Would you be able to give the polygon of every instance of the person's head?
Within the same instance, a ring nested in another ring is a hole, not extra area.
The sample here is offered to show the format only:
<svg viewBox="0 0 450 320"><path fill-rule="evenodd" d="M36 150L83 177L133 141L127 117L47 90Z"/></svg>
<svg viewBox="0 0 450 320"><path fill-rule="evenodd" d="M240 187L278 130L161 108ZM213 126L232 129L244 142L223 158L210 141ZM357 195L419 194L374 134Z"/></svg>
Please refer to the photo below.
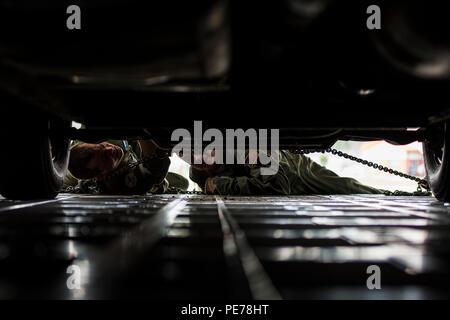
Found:
<svg viewBox="0 0 450 320"><path fill-rule="evenodd" d="M206 171L212 173L218 173L224 171L225 165L223 164L219 164L215 162L215 156L216 154L214 150L201 154L191 154L190 158L184 158L182 152L179 153L178 156L187 162L195 169L201 171ZM195 163L200 162L202 163Z"/></svg>
<svg viewBox="0 0 450 320"><path fill-rule="evenodd" d="M95 178L100 179L109 174L117 169L123 156L123 149L117 146L106 142L95 144L84 143L83 142L73 145L70 150L69 171L75 178L83 180L91 179Z"/></svg>

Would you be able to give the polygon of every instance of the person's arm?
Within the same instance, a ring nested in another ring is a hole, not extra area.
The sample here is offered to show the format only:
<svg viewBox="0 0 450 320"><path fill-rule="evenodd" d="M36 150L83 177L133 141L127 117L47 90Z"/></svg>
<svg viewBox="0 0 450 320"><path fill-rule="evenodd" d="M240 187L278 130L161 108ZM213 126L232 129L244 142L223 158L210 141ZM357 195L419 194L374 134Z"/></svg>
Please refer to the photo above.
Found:
<svg viewBox="0 0 450 320"><path fill-rule="evenodd" d="M143 165L149 172L149 173L155 181L154 185L158 185L163 183L168 171L171 162L169 158L170 153L165 150L161 149L153 140L139 140L142 152L142 157L144 161Z"/></svg>
<svg viewBox="0 0 450 320"><path fill-rule="evenodd" d="M318 164L308 157L303 155L287 154L293 164L292 166L297 171L298 181L293 188L300 189L292 191L298 193L299 190L310 194L381 194L385 191L362 184L354 178L340 176L325 167Z"/></svg>
<svg viewBox="0 0 450 320"><path fill-rule="evenodd" d="M63 187L63 190L67 189L69 187L76 187L78 184L78 179L74 178L70 172L67 172L67 175L66 175Z"/></svg>
<svg viewBox="0 0 450 320"><path fill-rule="evenodd" d="M159 149L155 142L152 140L139 140L138 142L141 148L142 152L142 157L146 158L147 157L151 157L155 155Z"/></svg>
<svg viewBox="0 0 450 320"><path fill-rule="evenodd" d="M203 189L205 193L223 195L289 195L291 192L288 177L280 170L275 175L260 175L260 168L252 168L249 176L242 176L234 177L222 176L210 177L206 179Z"/></svg>

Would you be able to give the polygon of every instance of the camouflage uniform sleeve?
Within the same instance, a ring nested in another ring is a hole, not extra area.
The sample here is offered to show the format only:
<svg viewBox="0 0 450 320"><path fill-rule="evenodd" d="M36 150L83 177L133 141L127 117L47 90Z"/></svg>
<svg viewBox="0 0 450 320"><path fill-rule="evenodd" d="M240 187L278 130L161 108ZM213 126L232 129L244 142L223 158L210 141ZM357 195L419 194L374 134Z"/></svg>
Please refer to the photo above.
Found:
<svg viewBox="0 0 450 320"><path fill-rule="evenodd" d="M260 167L255 167L250 170L249 176L242 176L232 177L222 176L213 177L212 181L215 187L215 193L222 195L256 195L254 194L263 195L286 195L290 194L290 188L289 181L284 172L283 168L280 167L277 173L273 175L261 175Z"/></svg>
<svg viewBox="0 0 450 320"><path fill-rule="evenodd" d="M169 157L164 157L162 158L153 158L144 160L144 162L134 166L130 166L126 165L115 172L112 176L107 178L102 184L104 191L109 193L118 194L143 194L150 191L154 186L163 183L165 177L168 171L170 165L170 161Z"/></svg>
<svg viewBox="0 0 450 320"><path fill-rule="evenodd" d="M78 184L78 179L77 179L74 177L72 175L68 170L67 172L63 186L63 190L67 189L69 187L76 187Z"/></svg>
<svg viewBox="0 0 450 320"><path fill-rule="evenodd" d="M304 192L312 194L381 194L385 191L362 184L355 179L348 177L342 177L330 170L316 163L308 157L301 155L286 154L289 159L295 159L296 167L298 179L300 181L296 181L294 189L301 189L300 192L293 191L296 193L302 193Z"/></svg>

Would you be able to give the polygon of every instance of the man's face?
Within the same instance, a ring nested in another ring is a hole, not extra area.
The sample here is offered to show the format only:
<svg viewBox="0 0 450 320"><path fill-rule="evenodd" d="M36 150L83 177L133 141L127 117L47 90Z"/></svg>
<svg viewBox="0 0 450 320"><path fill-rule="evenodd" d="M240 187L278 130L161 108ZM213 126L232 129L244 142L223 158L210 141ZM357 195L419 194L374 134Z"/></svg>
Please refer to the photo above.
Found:
<svg viewBox="0 0 450 320"><path fill-rule="evenodd" d="M121 161L124 154L122 148L112 144L105 142L98 144L84 144L84 147L92 149L92 157L88 163L86 164L89 169L97 170L101 172L100 177L107 175L117 169Z"/></svg>
<svg viewBox="0 0 450 320"><path fill-rule="evenodd" d="M209 152L206 152L202 155L193 154L191 157L191 166L196 169L202 171L207 171L211 173L217 173L222 172L225 166L223 164L219 164L215 163L215 150L213 150ZM195 164L196 160L198 162L203 162L199 164Z"/></svg>

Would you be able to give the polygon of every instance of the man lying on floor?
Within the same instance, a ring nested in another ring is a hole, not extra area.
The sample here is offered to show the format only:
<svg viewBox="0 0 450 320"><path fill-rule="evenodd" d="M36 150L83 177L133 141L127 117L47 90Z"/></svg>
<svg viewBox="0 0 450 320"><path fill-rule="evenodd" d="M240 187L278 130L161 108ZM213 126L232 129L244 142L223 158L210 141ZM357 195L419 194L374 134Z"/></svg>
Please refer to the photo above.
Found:
<svg viewBox="0 0 450 320"><path fill-rule="evenodd" d="M189 184L188 180L177 174L168 172L170 164L169 153L161 149L151 140L142 140L130 142L119 140L109 140L109 141L95 144L80 142L73 145L70 150L69 170L64 187L64 191L77 191L83 193L92 193L93 191L104 194L113 194L134 195L149 193L163 193L178 189L186 192Z"/></svg>
<svg viewBox="0 0 450 320"><path fill-rule="evenodd" d="M382 190L367 186L352 178L342 177L318 164L306 156L286 151L280 151L278 171L272 175L261 175L261 165L240 164L242 165L202 164L191 164L190 173L190 179L197 183L206 194L231 195L295 195L318 194L389 194L389 191Z"/></svg>

